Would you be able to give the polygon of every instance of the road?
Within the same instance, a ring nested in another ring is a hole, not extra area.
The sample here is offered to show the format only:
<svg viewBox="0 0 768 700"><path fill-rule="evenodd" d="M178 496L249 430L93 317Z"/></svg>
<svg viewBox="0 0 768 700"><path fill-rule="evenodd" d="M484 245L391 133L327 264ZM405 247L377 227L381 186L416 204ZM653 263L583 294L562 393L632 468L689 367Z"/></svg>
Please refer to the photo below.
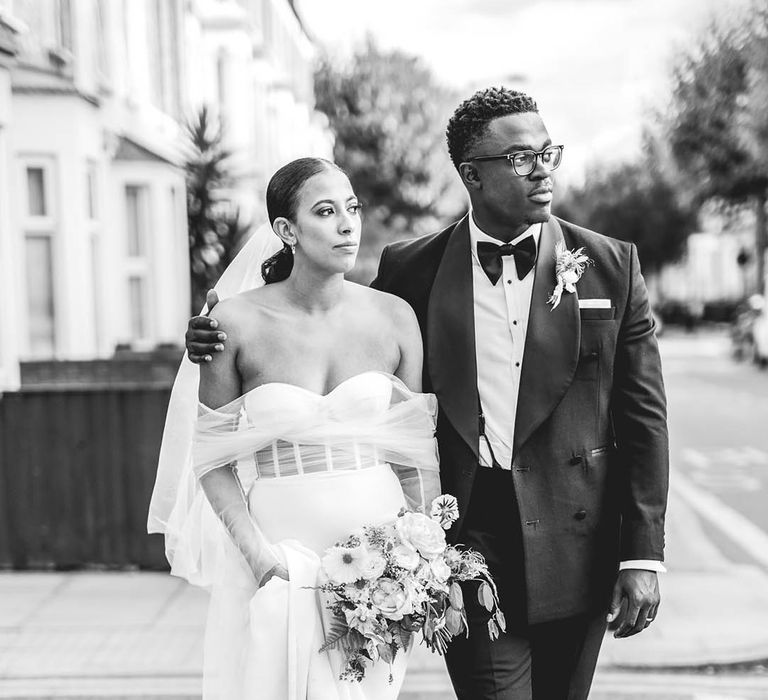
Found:
<svg viewBox="0 0 768 700"><path fill-rule="evenodd" d="M738 563L756 563L768 570L768 372L748 363L735 362L729 357L727 339L723 336L691 336L679 335L661 340L669 404L672 483L704 522L708 534L728 558Z"/></svg>

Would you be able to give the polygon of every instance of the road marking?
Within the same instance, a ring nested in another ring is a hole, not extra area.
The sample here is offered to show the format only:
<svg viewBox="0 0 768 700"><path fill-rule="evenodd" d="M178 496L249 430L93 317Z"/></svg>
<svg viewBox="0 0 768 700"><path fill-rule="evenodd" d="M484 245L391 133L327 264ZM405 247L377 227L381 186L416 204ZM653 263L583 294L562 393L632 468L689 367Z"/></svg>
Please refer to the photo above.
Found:
<svg viewBox="0 0 768 700"><path fill-rule="evenodd" d="M768 463L768 453L753 446L709 448L703 450L684 448L680 453L683 461L691 467L690 479L708 490L731 490L747 492L754 492L763 489L763 480L767 475L764 468Z"/></svg>
<svg viewBox="0 0 768 700"><path fill-rule="evenodd" d="M739 512L727 505L720 499L697 486L678 471L674 473L670 484L688 504L693 509L703 518L719 529L735 543L744 550L756 561L768 569L768 534Z"/></svg>
<svg viewBox="0 0 768 700"><path fill-rule="evenodd" d="M646 698L661 697L668 699L673 696L677 698L683 694L691 700L745 700L749 698L768 698L768 678L761 676L734 674L729 673L713 675L679 672L618 671L613 669L601 669L599 665L593 686L593 694L602 699L610 693L611 700L620 698L631 694L632 698L642 697Z"/></svg>
<svg viewBox="0 0 768 700"><path fill-rule="evenodd" d="M755 492L762 489L762 482L757 478L741 474L707 474L699 472L695 472L690 475L692 480L704 488L720 490L735 490L747 492Z"/></svg>
<svg viewBox="0 0 768 700"><path fill-rule="evenodd" d="M709 468L710 464L710 458L698 450L690 448L686 448L681 451L682 458L689 464L695 467L703 469Z"/></svg>

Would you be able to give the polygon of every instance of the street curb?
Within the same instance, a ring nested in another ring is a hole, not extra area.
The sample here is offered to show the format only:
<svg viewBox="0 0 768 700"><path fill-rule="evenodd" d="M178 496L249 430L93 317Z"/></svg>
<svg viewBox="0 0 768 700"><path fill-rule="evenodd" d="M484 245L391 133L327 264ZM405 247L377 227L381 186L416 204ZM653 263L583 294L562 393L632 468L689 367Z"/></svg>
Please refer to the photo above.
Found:
<svg viewBox="0 0 768 700"><path fill-rule="evenodd" d="M148 677L125 677L110 678L76 677L56 679L0 679L0 699L7 700L201 700L201 678L188 676ZM631 697L655 697L659 691L682 691L703 698L734 698L736 693L749 693L748 697L763 697L768 687L768 673L750 674L743 670L719 674L694 670L684 672L630 671L614 668L599 668L594 681L591 696L598 700ZM450 700L455 698L446 675L437 672L425 671L413 675L399 695L399 700ZM642 688L642 695L636 693Z"/></svg>
<svg viewBox="0 0 768 700"><path fill-rule="evenodd" d="M745 661L702 663L703 664L685 665L623 664L608 664L599 666L600 672L616 673L635 672L639 673L684 674L711 674L715 675L733 673L750 673L765 674L768 678L768 656L764 656L758 659Z"/></svg>

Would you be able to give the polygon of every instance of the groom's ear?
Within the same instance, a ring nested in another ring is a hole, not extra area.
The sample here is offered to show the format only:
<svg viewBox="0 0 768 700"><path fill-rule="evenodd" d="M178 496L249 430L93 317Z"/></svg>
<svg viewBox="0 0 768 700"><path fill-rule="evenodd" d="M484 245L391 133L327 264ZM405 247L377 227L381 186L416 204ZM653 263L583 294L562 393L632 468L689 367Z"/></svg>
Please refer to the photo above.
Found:
<svg viewBox="0 0 768 700"><path fill-rule="evenodd" d="M459 165L459 173L463 183L469 189L482 189L482 183L479 172L475 166L468 162L464 162Z"/></svg>

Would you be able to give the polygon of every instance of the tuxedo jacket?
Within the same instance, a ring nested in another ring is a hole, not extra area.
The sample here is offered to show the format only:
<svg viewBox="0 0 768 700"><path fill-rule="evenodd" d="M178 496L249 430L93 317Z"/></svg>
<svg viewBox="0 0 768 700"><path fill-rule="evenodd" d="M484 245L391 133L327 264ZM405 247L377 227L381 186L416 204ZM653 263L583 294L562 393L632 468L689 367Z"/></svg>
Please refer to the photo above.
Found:
<svg viewBox="0 0 768 700"><path fill-rule="evenodd" d="M606 603L621 560L648 559L663 560L665 512L668 482L668 445L665 396L652 315L634 244L612 239L553 217L542 226L521 374L513 448L512 472L523 543L522 561L512 563L525 568L528 620L532 624L589 612ZM414 309L422 331L425 353L423 390L438 395L437 436L443 492L457 496L461 516L450 532L459 543L475 476L479 467L479 415L470 234L467 217L438 233L392 244L383 251L377 277L371 286L404 298ZM546 303L555 286L555 245L562 240L568 249L583 248L592 261L576 286L576 293L565 292L557 309ZM607 308L580 308L579 300L609 300Z"/></svg>

